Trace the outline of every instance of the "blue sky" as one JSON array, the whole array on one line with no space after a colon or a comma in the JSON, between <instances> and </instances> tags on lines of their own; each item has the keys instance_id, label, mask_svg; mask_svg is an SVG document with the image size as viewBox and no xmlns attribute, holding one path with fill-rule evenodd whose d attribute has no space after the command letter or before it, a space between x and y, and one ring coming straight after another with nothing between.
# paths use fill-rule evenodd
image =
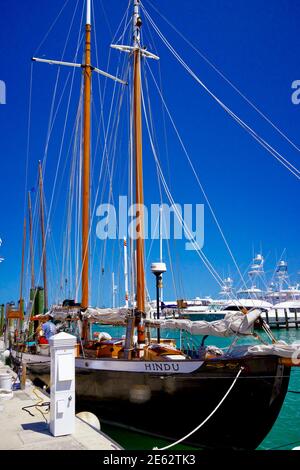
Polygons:
<instances>
[{"instance_id":1,"label":"blue sky","mask_svg":"<svg viewBox=\"0 0 300 470\"><path fill-rule=\"evenodd\" d=\"M266 271L272 272L277 259L285 248L291 275L295 281L300 267L299 240L299 182L228 116L181 67L170 54L154 32L150 34L144 18L143 35L148 48L160 54L160 63L149 64L155 76L161 75L164 97L242 271L246 269L251 259L253 248L257 251L261 245L266 258ZM185 1L151 0L169 20L294 142L299 145L300 106L293 105L291 99L293 80L300 79L298 63L300 3L296 0L251 1L231 0ZM65 2L57 0L32 1L3 1L1 5L0 52L0 79L5 81L7 89L7 105L0 105L0 149L1 161L0 236L3 240L0 255L6 259L0 266L0 303L16 299L19 291L29 98L31 66L30 58L34 55L57 58L61 56L77 1L69 0L59 19L38 50L40 43ZM145 7L169 41L194 71L217 96L298 168L299 153L283 139L220 78L160 17L148 1L144 0ZM154 85L149 85L160 157L175 200L182 203L204 203L203 197L175 137L170 124L166 124L168 153L165 146L160 103ZM42 64L34 64L33 71L32 104L28 177L28 189L36 186L37 161L43 159L50 108L57 70ZM185 251L181 243L171 244L176 279L178 296L214 295L219 291L218 287L195 253ZM112 53L108 67L109 45L126 9L127 0L94 0L100 67L116 74L119 57L117 52ZM237 274L207 207L205 205L205 252L221 276L231 273L238 285ZM115 270L118 286L123 284L118 253L121 248L115 241L107 245L104 275L100 275L100 289L98 293L99 264L92 276L93 303L110 304L111 272ZM49 145L45 185L46 199L50 201L68 96L64 95ZM147 203L159 202L153 158L145 134L144 144L145 196ZM114 197L126 193L127 186L124 180L126 137L126 124L122 124L114 180ZM64 224L64 202L60 203L57 195L51 229L59 261L62 228ZM72 60L77 40L82 4L80 0L64 56L65 60ZM66 155L79 96L80 78L74 78L73 98L62 157ZM49 275L51 283L59 274L57 263L52 260L54 251L49 248ZM114 85L102 80L101 87L106 86L105 122ZM165 297L174 297L170 271L165 278ZM58 89L58 97L69 74L69 70L62 71ZM151 261L158 257L158 243L153 246ZM154 292L151 274L147 274L150 293ZM99 115L97 92L95 88L95 116ZM100 166L101 152L96 155L95 170ZM96 257L103 250L98 239ZM93 234L98 221L93 219ZM123 298L123 290L119 287L119 297ZM127 113L124 105L121 118ZM58 194L63 198L64 190Z\"/></svg>"}]
</instances>

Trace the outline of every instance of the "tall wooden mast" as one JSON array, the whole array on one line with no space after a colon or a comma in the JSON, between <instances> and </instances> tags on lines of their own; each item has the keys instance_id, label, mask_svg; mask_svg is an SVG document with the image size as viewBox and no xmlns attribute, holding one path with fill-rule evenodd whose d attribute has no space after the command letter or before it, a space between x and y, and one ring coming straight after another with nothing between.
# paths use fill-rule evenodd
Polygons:
<instances>
[{"instance_id":1,"label":"tall wooden mast","mask_svg":"<svg viewBox=\"0 0 300 470\"><path fill-rule=\"evenodd\" d=\"M39 185L40 207L40 223L41 227L42 249L42 254L43 274L44 296L44 309L47 310L48 308L48 301L47 280L47 276L46 253L46 243L45 228L44 205L44 196L43 185L42 166L40 161L39 164Z\"/></svg>"},{"instance_id":2,"label":"tall wooden mast","mask_svg":"<svg viewBox=\"0 0 300 470\"><path fill-rule=\"evenodd\" d=\"M142 124L141 101L141 67L140 34L140 28L142 24L140 16L140 9L139 0L134 0L133 29L134 64L133 97L133 106L134 116L133 120L134 130L134 143L135 161L136 183L136 203L137 207L136 216L138 223L136 229L137 233L136 246L136 268L137 290L137 302L136 306L137 312L145 313L145 279L144 256L144 212L143 207L144 203L143 186L143 173L142 150Z\"/></svg>"},{"instance_id":3,"label":"tall wooden mast","mask_svg":"<svg viewBox=\"0 0 300 470\"><path fill-rule=\"evenodd\" d=\"M28 193L28 203L29 223L29 231L30 251L30 255L31 275L31 287L33 290L35 283L34 264L34 259L33 240L33 235L32 230L33 232L32 221L32 208L30 190Z\"/></svg>"},{"instance_id":4,"label":"tall wooden mast","mask_svg":"<svg viewBox=\"0 0 300 470\"><path fill-rule=\"evenodd\" d=\"M140 16L140 0L133 0L133 46L114 44L110 45L115 49L125 52L133 56L133 116L134 152L136 187L135 201L137 206L136 211L136 218L137 222L136 231L136 299L135 322L137 327L138 339L138 343L142 352L142 346L145 341L145 331L143 319L145 312L145 271L144 254L145 250L144 237L144 206L143 183L142 133L141 91L141 57L159 60L159 57L153 54L141 46L140 37L140 31L142 24ZM133 336L133 318L128 316L128 320L124 351L127 359L131 357L131 353Z\"/></svg>"},{"instance_id":5,"label":"tall wooden mast","mask_svg":"<svg viewBox=\"0 0 300 470\"><path fill-rule=\"evenodd\" d=\"M91 0L87 0L86 19L85 46L84 77L84 101L83 146L83 157L82 180L82 294L81 305L83 309L87 308L89 304L89 242L90 220L90 145L91 123L91 77L92 73L91 60Z\"/></svg>"}]
</instances>

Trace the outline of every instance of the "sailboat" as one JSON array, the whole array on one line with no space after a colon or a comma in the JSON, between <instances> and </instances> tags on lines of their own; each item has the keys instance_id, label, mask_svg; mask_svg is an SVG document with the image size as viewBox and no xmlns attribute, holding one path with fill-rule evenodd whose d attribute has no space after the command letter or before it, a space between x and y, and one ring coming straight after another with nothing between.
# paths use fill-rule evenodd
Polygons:
<instances>
[{"instance_id":1,"label":"sailboat","mask_svg":"<svg viewBox=\"0 0 300 470\"><path fill-rule=\"evenodd\" d=\"M140 222L136 229L140 234L135 243L136 255L135 275L136 287L136 299L131 306L120 309L99 309L90 307L89 294L90 170L90 142L91 88L92 72L104 73L91 65L91 0L86 0L85 58L84 65L34 58L40 62L69 66L82 67L84 76L84 102L82 192L82 290L80 305L63 304L49 309L53 316L78 322L81 326L76 361L76 397L78 409L95 408L101 421L110 423L154 436L160 436L174 443L179 440L198 448L255 449L271 429L280 411L287 391L292 363L291 356L294 349L273 344L259 346L259 350L250 345L238 346L234 344L222 350L205 344L207 335L238 338L252 335L254 324L260 317L260 311L254 311L245 315L240 312L228 313L223 320L210 323L184 320L152 318L147 317L145 278L145 250L143 234L143 204L144 198L142 152L141 60L159 58L141 45L142 20L139 0L133 0L133 45L113 45L116 50L129 54L133 71L133 82L132 97L135 170L135 201L139 209L136 214ZM41 350L37 355L35 346L17 344L12 350L12 355L16 362L25 362L29 376L49 385L50 357ZM167 329L175 329L204 337L201 346L196 348L179 348L176 343L162 338L160 333ZM92 322L100 324L115 324L124 325L126 329L125 338L106 340L91 338L89 333ZM164 268L157 262L153 268L158 280ZM43 315L32 317L32 321L43 321ZM106 74L124 86L124 81ZM21 358L16 354L23 346ZM157 336L153 337L153 327L157 332Z\"/></svg>"}]
</instances>

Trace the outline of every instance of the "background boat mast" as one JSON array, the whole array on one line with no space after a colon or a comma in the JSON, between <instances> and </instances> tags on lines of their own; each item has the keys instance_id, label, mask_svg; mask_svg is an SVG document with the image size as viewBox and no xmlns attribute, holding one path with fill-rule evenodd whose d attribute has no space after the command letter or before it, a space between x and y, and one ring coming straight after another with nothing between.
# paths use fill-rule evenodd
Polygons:
<instances>
[{"instance_id":1,"label":"background boat mast","mask_svg":"<svg viewBox=\"0 0 300 470\"><path fill-rule=\"evenodd\" d=\"M26 237L26 217L24 217L23 232L22 254L21 269L20 289L20 295L19 306L20 316L22 311L23 314L23 291L24 271L24 259L25 255Z\"/></svg>"},{"instance_id":2,"label":"background boat mast","mask_svg":"<svg viewBox=\"0 0 300 470\"><path fill-rule=\"evenodd\" d=\"M29 223L29 229L30 249L30 255L31 275L31 287L33 290L35 283L34 264L34 256L33 243L32 224L32 208L30 190L28 193L28 203Z\"/></svg>"},{"instance_id":3,"label":"background boat mast","mask_svg":"<svg viewBox=\"0 0 300 470\"><path fill-rule=\"evenodd\" d=\"M42 248L42 255L43 273L44 295L44 308L46 312L48 309L48 301L47 280L47 276L46 253L46 239L45 234L44 211L44 202L43 200L44 196L43 185L42 166L39 160L39 185L40 207L40 222L41 226Z\"/></svg>"}]
</instances>

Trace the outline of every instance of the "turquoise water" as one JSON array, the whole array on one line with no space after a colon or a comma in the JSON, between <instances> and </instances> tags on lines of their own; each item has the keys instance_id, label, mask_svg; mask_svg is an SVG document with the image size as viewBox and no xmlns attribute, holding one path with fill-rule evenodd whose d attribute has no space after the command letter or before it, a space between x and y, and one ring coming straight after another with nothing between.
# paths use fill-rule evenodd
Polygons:
<instances>
[{"instance_id":1,"label":"turquoise water","mask_svg":"<svg viewBox=\"0 0 300 470\"><path fill-rule=\"evenodd\" d=\"M259 448L264 450L271 449L288 450L300 445L300 394L296 394L288 392L286 396L285 401L276 422L271 431L262 443ZM300 330L291 329L289 330L273 331L274 335L279 339L284 340L289 343L295 341L300 341ZM300 391L300 367L294 367L292 370L289 386L289 390Z\"/></svg>"},{"instance_id":2,"label":"turquoise water","mask_svg":"<svg viewBox=\"0 0 300 470\"><path fill-rule=\"evenodd\" d=\"M288 392L279 416L271 431L258 448L260 450L276 449L281 450L288 450L300 445L300 393L297 394ZM154 447L160 448L166 446L168 442L160 439L151 437L103 424L101 429L124 448L128 450L150 450ZM278 339L284 340L289 343L296 341L300 341L300 330L291 329L289 330L273 330L274 336ZM289 388L291 390L300 392L300 367L295 367L292 370ZM207 344L213 344L220 347L225 347L231 340L220 338L208 338ZM100 327L101 331L107 331L114 337L120 337L125 331L121 328ZM168 332L166 336L174 338L179 342L178 332ZM182 445L181 446L173 447L172 450L189 449L193 448ZM196 338L196 345L200 344L200 338ZM246 342L249 343L247 338Z\"/></svg>"}]
</instances>

